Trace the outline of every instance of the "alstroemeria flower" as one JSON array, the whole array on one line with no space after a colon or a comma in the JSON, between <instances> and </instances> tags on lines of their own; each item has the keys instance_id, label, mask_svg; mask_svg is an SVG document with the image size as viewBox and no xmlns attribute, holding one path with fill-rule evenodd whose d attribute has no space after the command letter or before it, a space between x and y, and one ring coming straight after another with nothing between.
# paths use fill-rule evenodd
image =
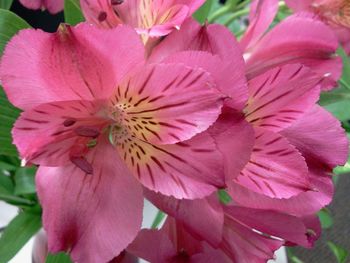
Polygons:
<instances>
[{"instance_id":1,"label":"alstroemeria flower","mask_svg":"<svg viewBox=\"0 0 350 263\"><path fill-rule=\"evenodd\" d=\"M349 1L345 0L286 0L286 4L295 11L306 11L311 12L315 14L332 28L337 35L340 42L348 53L350 53L350 5Z\"/></svg>"},{"instance_id":2,"label":"alstroemeria flower","mask_svg":"<svg viewBox=\"0 0 350 263\"><path fill-rule=\"evenodd\" d=\"M290 64L269 71L253 79L249 83L250 98L245 109L246 119L253 125L255 132L255 142L250 160L238 177L234 178L229 187L231 196L236 202L250 207L281 210L294 214L308 214L313 213L329 203L332 197L332 182L329 175L335 166L344 164L347 160L348 146L346 135L339 122L329 113L315 104L318 99L320 79L307 68L298 64Z\"/></svg>"},{"instance_id":3,"label":"alstroemeria flower","mask_svg":"<svg viewBox=\"0 0 350 263\"><path fill-rule=\"evenodd\" d=\"M169 0L167 1L159 0L80 0L81 6L84 14L88 22L104 27L111 28L121 24L126 24L134 27L139 34L141 34L145 43L149 37L158 37L167 35L175 29L179 29L186 18L191 16L204 2L204 0Z\"/></svg>"},{"instance_id":4,"label":"alstroemeria flower","mask_svg":"<svg viewBox=\"0 0 350 263\"><path fill-rule=\"evenodd\" d=\"M76 27L62 26L57 33L51 34L36 30L23 30L10 41L5 50L0 69L0 78L10 101L24 111L13 129L14 141L21 155L26 161L40 165L36 180L39 197L43 207L43 222L48 235L49 251L54 252L68 250L76 262L106 262L116 256L133 240L140 227L142 215L142 191L139 182L150 189L179 198L202 198L224 186L222 156L216 149L215 142L205 130L217 120L225 96L216 89L215 79L208 71L178 63L164 64L158 63L144 64L145 48L136 32L129 27L121 26L111 30L100 29L87 24L81 24Z\"/></svg>"},{"instance_id":5,"label":"alstroemeria flower","mask_svg":"<svg viewBox=\"0 0 350 263\"><path fill-rule=\"evenodd\" d=\"M136 239L126 250L153 263L170 262L215 262L264 263L269 259L273 258L275 251L284 244L296 244L307 247L312 246L314 239L319 237L320 227L317 217L313 216L305 218L299 218L270 210L253 209L231 205L227 206L220 204L216 195L200 200L178 200L161 196L148 191L146 195L154 204L164 211L169 214L163 227L159 230L142 230ZM288 228L284 227L288 224Z\"/></svg>"},{"instance_id":6,"label":"alstroemeria flower","mask_svg":"<svg viewBox=\"0 0 350 263\"><path fill-rule=\"evenodd\" d=\"M326 25L312 15L305 13L301 13L290 16L275 26L270 31L266 32L271 24L278 10L278 0L266 0L268 1L254 0L252 4L250 16L250 24L245 34L240 41L241 46L244 51L244 55L246 62L247 79L251 79L275 67L291 63L300 63L310 68L323 79L322 84L322 89L330 89L337 86L337 81L340 77L342 72L342 66L341 59L335 55L336 50L338 46L338 41L333 31Z\"/></svg>"},{"instance_id":7,"label":"alstroemeria flower","mask_svg":"<svg viewBox=\"0 0 350 263\"><path fill-rule=\"evenodd\" d=\"M51 14L55 14L62 11L64 7L64 0L19 0L22 5L29 9L35 9L33 10L42 9L47 9Z\"/></svg>"}]
</instances>

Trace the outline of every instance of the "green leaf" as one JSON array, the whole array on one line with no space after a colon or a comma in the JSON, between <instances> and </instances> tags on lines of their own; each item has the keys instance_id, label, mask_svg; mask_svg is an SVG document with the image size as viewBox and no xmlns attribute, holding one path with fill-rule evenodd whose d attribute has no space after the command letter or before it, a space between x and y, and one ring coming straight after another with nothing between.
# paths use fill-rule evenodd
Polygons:
<instances>
[{"instance_id":1,"label":"green leaf","mask_svg":"<svg viewBox=\"0 0 350 263\"><path fill-rule=\"evenodd\" d=\"M163 220L166 215L165 213L164 213L160 210L159 210L152 224L151 228L154 229L158 227Z\"/></svg>"},{"instance_id":2,"label":"green leaf","mask_svg":"<svg viewBox=\"0 0 350 263\"><path fill-rule=\"evenodd\" d=\"M345 49L339 48L337 52L342 58L343 62L343 72L341 80L348 89L350 89L350 58L349 58L344 50Z\"/></svg>"},{"instance_id":3,"label":"green leaf","mask_svg":"<svg viewBox=\"0 0 350 263\"><path fill-rule=\"evenodd\" d=\"M0 175L0 196L1 194L8 195L12 195L14 191L14 186L12 181L10 177L5 175Z\"/></svg>"},{"instance_id":4,"label":"green leaf","mask_svg":"<svg viewBox=\"0 0 350 263\"><path fill-rule=\"evenodd\" d=\"M322 209L318 214L319 218L321 223L322 229L329 229L333 224L333 220L332 215L331 215L329 210L327 209Z\"/></svg>"},{"instance_id":5,"label":"green leaf","mask_svg":"<svg viewBox=\"0 0 350 263\"><path fill-rule=\"evenodd\" d=\"M0 55L2 55L3 51L4 48L7 43L19 30L27 28L30 28L30 25L24 20L12 12L8 11L9 10L0 9Z\"/></svg>"},{"instance_id":6,"label":"green leaf","mask_svg":"<svg viewBox=\"0 0 350 263\"><path fill-rule=\"evenodd\" d=\"M22 167L24 168L20 168L16 171L15 178L15 194L17 195L28 194L32 194L36 192L35 183L35 179L36 167Z\"/></svg>"},{"instance_id":7,"label":"green leaf","mask_svg":"<svg viewBox=\"0 0 350 263\"><path fill-rule=\"evenodd\" d=\"M61 253L57 254L49 254L46 259L46 263L72 263L71 259L70 259L69 255L68 255L64 253Z\"/></svg>"},{"instance_id":8,"label":"green leaf","mask_svg":"<svg viewBox=\"0 0 350 263\"><path fill-rule=\"evenodd\" d=\"M6 10L10 9L10 8L12 4L13 0L0 0L0 8L3 9L8 9Z\"/></svg>"},{"instance_id":9,"label":"green leaf","mask_svg":"<svg viewBox=\"0 0 350 263\"><path fill-rule=\"evenodd\" d=\"M64 3L64 12L65 22L71 25L75 25L85 20L81 10L79 0L65 0Z\"/></svg>"},{"instance_id":10,"label":"green leaf","mask_svg":"<svg viewBox=\"0 0 350 263\"><path fill-rule=\"evenodd\" d=\"M0 154L2 154L12 156L19 156L15 147L12 143L12 139L11 132L13 125L20 113L20 111L9 103L3 90L1 86L0 89L0 103L1 107L0 114L0 124L1 122L0 131Z\"/></svg>"},{"instance_id":11,"label":"green leaf","mask_svg":"<svg viewBox=\"0 0 350 263\"><path fill-rule=\"evenodd\" d=\"M220 190L216 193L218 193L219 200L224 204L227 204L231 202L232 200L231 196L224 190Z\"/></svg>"},{"instance_id":12,"label":"green leaf","mask_svg":"<svg viewBox=\"0 0 350 263\"><path fill-rule=\"evenodd\" d=\"M213 1L214 0L206 0L204 4L193 14L193 16L199 23L203 24L207 19L210 11L212 7Z\"/></svg>"},{"instance_id":13,"label":"green leaf","mask_svg":"<svg viewBox=\"0 0 350 263\"><path fill-rule=\"evenodd\" d=\"M14 257L17 253L30 239L33 236L40 230L41 226L41 218L40 214L37 214L25 212L22 212L14 218L6 228L0 238L0 263L6 263Z\"/></svg>"},{"instance_id":14,"label":"green leaf","mask_svg":"<svg viewBox=\"0 0 350 263\"><path fill-rule=\"evenodd\" d=\"M324 106L325 109L332 113L335 117L341 121L345 121L350 120L350 100L343 100L345 101L340 101Z\"/></svg>"},{"instance_id":15,"label":"green leaf","mask_svg":"<svg viewBox=\"0 0 350 263\"><path fill-rule=\"evenodd\" d=\"M338 263L345 263L348 256L349 252L343 248L339 246L334 244L334 243L329 241L327 243L329 247L334 254L336 258Z\"/></svg>"}]
</instances>

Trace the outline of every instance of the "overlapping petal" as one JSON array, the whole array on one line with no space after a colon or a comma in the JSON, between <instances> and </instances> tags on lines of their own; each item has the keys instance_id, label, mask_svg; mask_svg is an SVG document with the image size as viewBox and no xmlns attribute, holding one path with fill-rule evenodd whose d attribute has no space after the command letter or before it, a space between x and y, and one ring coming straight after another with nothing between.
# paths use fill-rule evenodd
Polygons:
<instances>
[{"instance_id":1,"label":"overlapping petal","mask_svg":"<svg viewBox=\"0 0 350 263\"><path fill-rule=\"evenodd\" d=\"M205 130L215 122L220 113L225 96L215 89L215 85L209 73L201 69L190 68L180 64L173 64L165 65L153 64L136 71L119 84L111 101L112 107L117 107L123 111L124 115L124 121L132 134L140 139L153 144L170 144L189 139L195 135Z\"/></svg>"},{"instance_id":2,"label":"overlapping petal","mask_svg":"<svg viewBox=\"0 0 350 263\"><path fill-rule=\"evenodd\" d=\"M90 100L96 98L108 98L114 89L116 84L133 68L144 61L144 48L137 34L130 27L119 27L110 31L100 30L88 24L81 24L76 27L64 26L56 33L52 34L30 29L22 31L9 42L1 61L0 76L2 83L10 101L16 106L22 109L28 109L42 103L69 100Z\"/></svg>"},{"instance_id":3,"label":"overlapping petal","mask_svg":"<svg viewBox=\"0 0 350 263\"><path fill-rule=\"evenodd\" d=\"M40 167L36 179L39 197L43 207L43 219L44 227L48 235L49 252L69 251L74 261L91 263L98 262L108 262L116 256L134 239L141 225L143 200L142 195L142 190L118 156L113 147L107 144L101 144L87 155L88 162L93 163L94 171L90 176L73 165L61 167Z\"/></svg>"},{"instance_id":4,"label":"overlapping petal","mask_svg":"<svg viewBox=\"0 0 350 263\"><path fill-rule=\"evenodd\" d=\"M36 10L42 8L43 8L47 9L50 13L55 14L63 10L64 6L64 0L20 0L20 3L27 8Z\"/></svg>"},{"instance_id":5,"label":"overlapping petal","mask_svg":"<svg viewBox=\"0 0 350 263\"><path fill-rule=\"evenodd\" d=\"M313 74L311 70L300 64L289 64L281 67L277 67L264 73L253 79L249 83L249 99L245 109L247 121L257 127L262 127L277 132L289 126L315 104L319 97L319 86L320 80L317 76Z\"/></svg>"}]
</instances>

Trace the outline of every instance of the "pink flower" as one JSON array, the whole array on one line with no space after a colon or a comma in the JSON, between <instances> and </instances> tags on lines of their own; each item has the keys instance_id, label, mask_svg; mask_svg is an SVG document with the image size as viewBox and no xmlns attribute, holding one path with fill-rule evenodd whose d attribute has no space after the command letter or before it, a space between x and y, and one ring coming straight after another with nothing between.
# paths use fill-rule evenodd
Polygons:
<instances>
[{"instance_id":1,"label":"pink flower","mask_svg":"<svg viewBox=\"0 0 350 263\"><path fill-rule=\"evenodd\" d=\"M241 46L244 50L244 55L246 62L247 78L250 79L275 67L290 63L299 63L311 68L313 72L317 73L323 78L322 89L330 89L337 86L336 81L340 78L342 71L342 67L341 58L335 56L335 52L338 46L338 41L333 31L311 14L307 13L300 13L290 16L266 33L278 10L278 0L273 0L263 1L258 0L253 1L250 16L250 24L245 34L240 42Z\"/></svg>"},{"instance_id":2,"label":"pink flower","mask_svg":"<svg viewBox=\"0 0 350 263\"><path fill-rule=\"evenodd\" d=\"M274 251L284 244L297 244L307 247L313 246L313 241L319 237L320 227L317 217L299 218L270 210L252 209L233 205L225 206L220 203L215 195L201 200L178 200L161 196L147 191L146 196L162 210L169 214L163 227L159 230L142 230L127 250L132 253L151 262L159 263L164 262L238 262L246 263L257 262L265 262L273 257Z\"/></svg>"},{"instance_id":3,"label":"pink flower","mask_svg":"<svg viewBox=\"0 0 350 263\"><path fill-rule=\"evenodd\" d=\"M42 9L47 9L50 13L55 14L62 11L64 7L64 0L20 0L21 4L27 8L36 10L39 9L44 8Z\"/></svg>"},{"instance_id":4,"label":"pink flower","mask_svg":"<svg viewBox=\"0 0 350 263\"><path fill-rule=\"evenodd\" d=\"M178 63L144 63L145 48L134 30L125 25L106 31L84 23L76 27L62 26L56 34L45 33L39 30L24 30L12 39L6 48L1 64L0 73L2 83L10 101L24 111L13 129L14 142L25 161L40 165L36 180L39 197L43 208L43 222L48 235L49 251L54 252L65 250L70 252L75 262L107 262L119 254L135 237L141 224L143 199L141 186L138 181L148 188L178 198L202 198L225 186L223 177L222 158L211 136L205 130L214 123L221 112L224 96L216 88L215 78L207 70ZM202 56L200 52L192 51L193 56Z\"/></svg>"},{"instance_id":5,"label":"pink flower","mask_svg":"<svg viewBox=\"0 0 350 263\"><path fill-rule=\"evenodd\" d=\"M286 0L287 5L295 11L306 11L311 12L315 14L332 28L338 37L338 39L343 46L347 53L350 53L350 3L345 0Z\"/></svg>"},{"instance_id":6,"label":"pink flower","mask_svg":"<svg viewBox=\"0 0 350 263\"><path fill-rule=\"evenodd\" d=\"M158 37L167 35L175 29L179 29L186 18L191 16L204 2L204 0L171 0L167 1L157 0L129 0L125 1L121 0L82 0L80 1L82 9L87 21L103 27L111 28L121 24L126 24L135 28L142 36L145 43L149 37Z\"/></svg>"}]
</instances>

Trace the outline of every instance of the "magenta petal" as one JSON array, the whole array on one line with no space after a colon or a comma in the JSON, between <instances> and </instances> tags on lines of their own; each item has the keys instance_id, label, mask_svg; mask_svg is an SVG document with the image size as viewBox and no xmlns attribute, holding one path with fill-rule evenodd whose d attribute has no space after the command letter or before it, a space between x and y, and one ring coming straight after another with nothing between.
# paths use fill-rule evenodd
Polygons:
<instances>
[{"instance_id":1,"label":"magenta petal","mask_svg":"<svg viewBox=\"0 0 350 263\"><path fill-rule=\"evenodd\" d=\"M249 83L249 92L250 98L245 109L246 115L246 119L255 126L265 128L269 130L277 132L289 126L314 105L319 97L319 78L312 73L309 69L299 64L290 64L275 68L253 79Z\"/></svg>"},{"instance_id":2,"label":"magenta petal","mask_svg":"<svg viewBox=\"0 0 350 263\"><path fill-rule=\"evenodd\" d=\"M251 4L249 18L250 23L245 33L240 41L240 44L243 50L247 50L257 42L269 27L273 21L278 11L278 0L254 0Z\"/></svg>"},{"instance_id":3,"label":"magenta petal","mask_svg":"<svg viewBox=\"0 0 350 263\"><path fill-rule=\"evenodd\" d=\"M81 24L75 27L61 26L57 33L52 34L30 29L22 31L10 41L5 50L0 69L0 78L10 101L16 106L22 109L27 109L42 103L57 101L103 98L108 98L120 80L132 69L138 64L143 62L144 48L136 32L129 27L119 27L110 31L98 29L88 24Z\"/></svg>"},{"instance_id":4,"label":"magenta petal","mask_svg":"<svg viewBox=\"0 0 350 263\"><path fill-rule=\"evenodd\" d=\"M288 198L311 189L308 174L308 168L304 159L295 147L294 147L285 139L280 135L257 127L255 135L255 143L251 157L249 161L240 174L235 180L235 182L255 192L274 198Z\"/></svg>"},{"instance_id":5,"label":"magenta petal","mask_svg":"<svg viewBox=\"0 0 350 263\"><path fill-rule=\"evenodd\" d=\"M224 208L226 214L234 219L239 221L243 224L269 235L284 239L285 240L303 246L308 246L309 244L307 233L307 228L304 223L301 219L294 216L289 215L281 213L271 210L260 209L256 209L234 206L228 206Z\"/></svg>"},{"instance_id":6,"label":"magenta petal","mask_svg":"<svg viewBox=\"0 0 350 263\"><path fill-rule=\"evenodd\" d=\"M287 18L276 26L261 39L251 50L247 51L245 55L247 66L247 77L250 79L274 67L290 63L298 63L303 64L309 67L321 77L326 79L323 80L323 87L328 89L335 86L335 82L340 78L342 70L341 58L333 56L338 46L338 42L336 37L330 28L317 19L305 14L297 14Z\"/></svg>"},{"instance_id":7,"label":"magenta petal","mask_svg":"<svg viewBox=\"0 0 350 263\"><path fill-rule=\"evenodd\" d=\"M124 118L132 134L140 139L150 143L163 144L170 144L189 139L195 135L205 130L215 122L221 112L221 108L223 104L224 96L216 89L211 77L207 72L201 69L190 68L178 63L179 64L154 64L143 67L135 72L119 84L115 96L116 104L120 106L126 114Z\"/></svg>"},{"instance_id":8,"label":"magenta petal","mask_svg":"<svg viewBox=\"0 0 350 263\"><path fill-rule=\"evenodd\" d=\"M245 120L243 115L240 113L227 107L225 107L217 122L209 129L209 133L213 136L219 150L222 154L224 158L225 174L226 180L229 181L237 177L241 171L248 162L250 158L254 144L255 136L253 127Z\"/></svg>"},{"instance_id":9,"label":"magenta petal","mask_svg":"<svg viewBox=\"0 0 350 263\"><path fill-rule=\"evenodd\" d=\"M154 230L143 229L139 233L134 241L128 246L127 251L141 258L150 262L158 263L165 262L169 262L169 260L177 255L177 251L168 236L164 231L160 230Z\"/></svg>"},{"instance_id":10,"label":"magenta petal","mask_svg":"<svg viewBox=\"0 0 350 263\"><path fill-rule=\"evenodd\" d=\"M106 121L101 118L96 116L97 112L101 109L101 102L97 101L93 103L88 101L67 101L65 102L59 102L43 104L33 109L23 112L20 117L16 122L12 131L13 138L21 157L27 161L46 166L58 166L68 164L73 145L85 144L94 137L82 139L78 140L79 129L91 127L95 133L100 129L105 125Z\"/></svg>"},{"instance_id":11,"label":"magenta petal","mask_svg":"<svg viewBox=\"0 0 350 263\"><path fill-rule=\"evenodd\" d=\"M219 188L223 188L225 185L224 179L223 162L221 154L218 152L214 141L208 133L204 132L187 141L171 145L152 145L140 140L135 139L132 143L125 144L124 148L118 147L120 154L126 162L136 178L145 186L150 189L168 196L172 196L179 199L184 198L189 199L202 198L211 194Z\"/></svg>"},{"instance_id":12,"label":"magenta petal","mask_svg":"<svg viewBox=\"0 0 350 263\"><path fill-rule=\"evenodd\" d=\"M217 247L221 241L223 228L224 216L222 207L219 202L216 193L204 199L190 200L179 200L172 197L166 197L148 190L145 190L145 197L149 200L162 211L175 218L179 222L184 225L187 231L195 236L200 238L215 247Z\"/></svg>"},{"instance_id":13,"label":"magenta petal","mask_svg":"<svg viewBox=\"0 0 350 263\"><path fill-rule=\"evenodd\" d=\"M119 254L136 236L141 225L143 201L141 188L130 174L113 147L107 144L101 144L93 151L89 153L87 160L93 164L94 171L93 175L87 175L73 165L54 168L41 166L36 177L36 182L40 201L43 207L43 224L48 236L49 251L53 253L61 251L69 251L74 261L92 263L109 261Z\"/></svg>"},{"instance_id":14,"label":"magenta petal","mask_svg":"<svg viewBox=\"0 0 350 263\"><path fill-rule=\"evenodd\" d=\"M204 69L210 73L214 79L218 89L232 98L225 103L240 111L244 106L248 97L246 85L245 72L245 68L241 50L232 33L226 27L219 25L208 25L202 26L192 19L188 19L183 25L179 31L175 31L171 34L157 46L154 49L149 59L152 62L160 62L171 63L180 62L191 67L199 67Z\"/></svg>"},{"instance_id":15,"label":"magenta petal","mask_svg":"<svg viewBox=\"0 0 350 263\"><path fill-rule=\"evenodd\" d=\"M332 200L334 190L331 177L323 171L316 167L311 167L309 170L309 174L311 186L314 190L308 191L287 199L278 199L269 197L262 194L259 194L246 188L234 183L229 185L229 192L232 198L238 203L251 208L267 209L271 209L295 215L309 215L317 212L322 208L329 204Z\"/></svg>"},{"instance_id":16,"label":"magenta petal","mask_svg":"<svg viewBox=\"0 0 350 263\"><path fill-rule=\"evenodd\" d=\"M46 8L51 14L55 14L63 10L64 6L64 0L20 0L21 4L27 8L36 10L42 8Z\"/></svg>"},{"instance_id":17,"label":"magenta petal","mask_svg":"<svg viewBox=\"0 0 350 263\"><path fill-rule=\"evenodd\" d=\"M344 165L347 160L349 148L348 141L344 130L341 126L340 122L328 112L319 106L315 106L310 110L291 126L281 132L293 145L299 149L306 158L320 164L326 164L331 169L338 165Z\"/></svg>"}]
</instances>

